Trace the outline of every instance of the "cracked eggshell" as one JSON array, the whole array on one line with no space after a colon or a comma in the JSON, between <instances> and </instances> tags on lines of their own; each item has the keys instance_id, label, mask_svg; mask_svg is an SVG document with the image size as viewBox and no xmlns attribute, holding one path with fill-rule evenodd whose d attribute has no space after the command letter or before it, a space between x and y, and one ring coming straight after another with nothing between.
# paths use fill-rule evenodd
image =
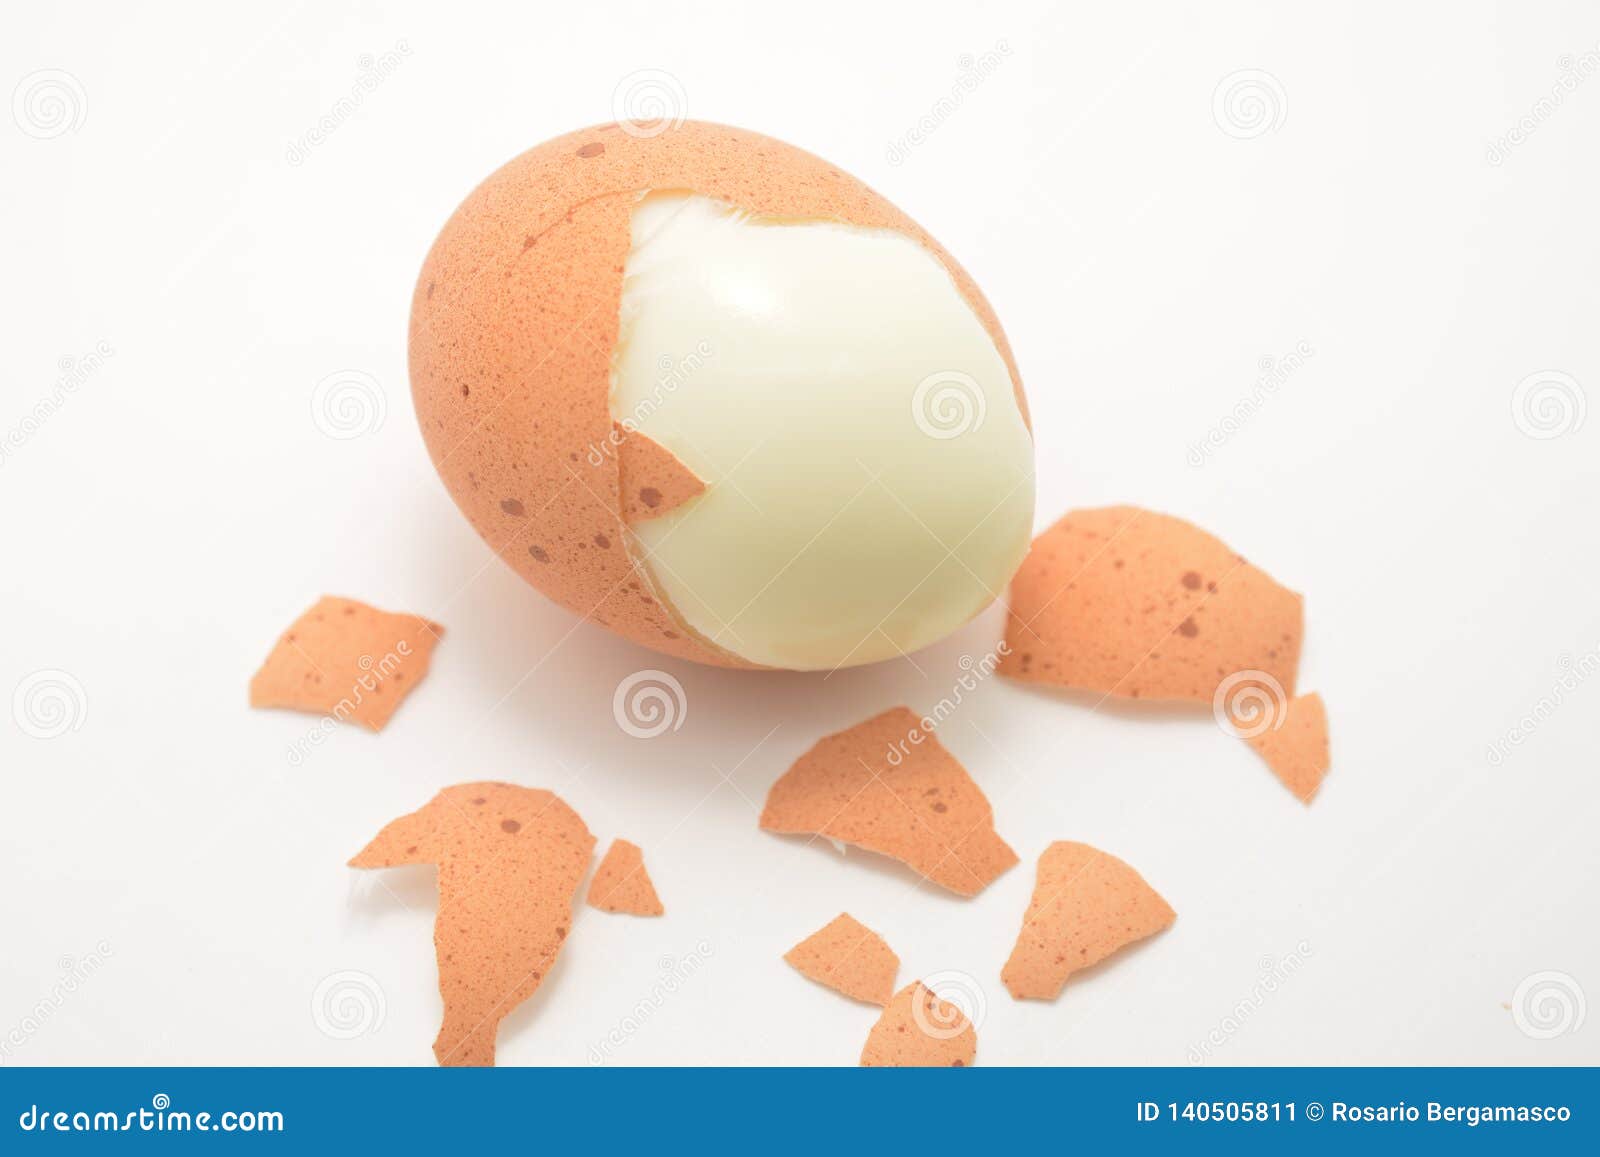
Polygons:
<instances>
[{"instance_id":1,"label":"cracked eggshell","mask_svg":"<svg viewBox=\"0 0 1600 1157\"><path fill-rule=\"evenodd\" d=\"M946 268L1006 363L1024 422L1028 415L1011 349L993 311L968 274L921 227L861 182L800 149L746 130L692 121L652 136L633 126L605 125L558 137L516 158L481 183L447 222L425 262L414 293L410 329L410 374L416 411L431 458L456 503L490 546L533 586L568 609L661 653L725 667L754 666L692 632L653 585L628 528L640 506L621 491L634 453L649 454L643 468L660 472L663 450L638 435L617 439L610 410L610 378L634 205L646 191L668 189L702 194L758 216L824 220L899 232L923 246Z\"/></svg>"}]
</instances>

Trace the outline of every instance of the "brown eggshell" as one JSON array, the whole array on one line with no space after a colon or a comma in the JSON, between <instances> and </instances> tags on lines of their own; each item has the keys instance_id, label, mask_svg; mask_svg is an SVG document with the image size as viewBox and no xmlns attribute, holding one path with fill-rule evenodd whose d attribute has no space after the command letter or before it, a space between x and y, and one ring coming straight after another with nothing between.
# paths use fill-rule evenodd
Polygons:
<instances>
[{"instance_id":1,"label":"brown eggshell","mask_svg":"<svg viewBox=\"0 0 1600 1157\"><path fill-rule=\"evenodd\" d=\"M602 859L588 890L586 901L590 906L609 912L646 916L664 915L664 908L645 868L641 849L629 841L616 839Z\"/></svg>"},{"instance_id":2,"label":"brown eggshell","mask_svg":"<svg viewBox=\"0 0 1600 1157\"><path fill-rule=\"evenodd\" d=\"M259 708L286 708L341 720L354 719L376 732L383 728L403 699L426 677L432 652L444 628L417 615L388 613L354 600L325 595L283 634L250 683L250 705Z\"/></svg>"},{"instance_id":3,"label":"brown eggshell","mask_svg":"<svg viewBox=\"0 0 1600 1157\"><path fill-rule=\"evenodd\" d=\"M815 834L850 843L902 860L931 881L964 896L975 895L1018 860L1016 854L996 833L990 803L959 762L932 736L910 710L900 706L819 741L771 787L759 824L763 829L784 834Z\"/></svg>"},{"instance_id":4,"label":"brown eggshell","mask_svg":"<svg viewBox=\"0 0 1600 1157\"><path fill-rule=\"evenodd\" d=\"M794 947L784 957L785 961L808 978L856 1000L880 1006L886 1005L893 994L899 959L880 935L861 924L847 913L843 913Z\"/></svg>"},{"instance_id":5,"label":"brown eggshell","mask_svg":"<svg viewBox=\"0 0 1600 1157\"><path fill-rule=\"evenodd\" d=\"M663 516L705 491L705 484L664 447L636 431L629 434L618 423L614 429L621 440L618 449L620 491L624 520L631 524Z\"/></svg>"},{"instance_id":6,"label":"brown eggshell","mask_svg":"<svg viewBox=\"0 0 1600 1157\"><path fill-rule=\"evenodd\" d=\"M1303 601L1211 535L1180 519L1128 506L1073 511L1036 538L1012 584L1006 638L1008 649L998 670L1014 679L1079 688L1120 697L1211 702L1220 682L1237 671L1264 671L1293 695L1303 630Z\"/></svg>"},{"instance_id":7,"label":"brown eggshell","mask_svg":"<svg viewBox=\"0 0 1600 1157\"><path fill-rule=\"evenodd\" d=\"M485 1066L494 1064L496 1035L501 1020L536 991L554 963L571 925L574 899L590 861L595 841L578 815L553 793L503 783L479 782L445 788L421 809L389 823L349 864L360 869L426 863L436 864L439 898L434 935L444 1019L433 1049L440 1066Z\"/></svg>"},{"instance_id":8,"label":"brown eggshell","mask_svg":"<svg viewBox=\"0 0 1600 1157\"><path fill-rule=\"evenodd\" d=\"M968 1019L955 1004L938 999L919 979L896 993L870 1032L860 1059L861 1067L970 1067L975 1059L977 1043L976 1031Z\"/></svg>"},{"instance_id":9,"label":"brown eggshell","mask_svg":"<svg viewBox=\"0 0 1600 1157\"><path fill-rule=\"evenodd\" d=\"M1245 741L1258 752L1281 782L1303 803L1310 804L1331 764L1327 715L1320 694L1312 693L1292 700L1284 708L1281 724L1255 735L1245 734Z\"/></svg>"},{"instance_id":10,"label":"brown eggshell","mask_svg":"<svg viewBox=\"0 0 1600 1157\"><path fill-rule=\"evenodd\" d=\"M626 531L616 448L611 445L610 376L633 208L643 193L655 189L693 190L758 216L828 220L899 231L920 243L944 265L1005 358L1025 419L1026 409L1009 345L992 310L966 272L925 232L877 193L815 156L760 134L708 123L687 122L655 136L601 125L552 140L514 159L478 187L448 221L425 261L414 295L410 328L410 371L416 411L431 457L452 496L484 539L527 581L562 605L664 654L725 666L751 666L691 632L653 590Z\"/></svg>"},{"instance_id":11,"label":"brown eggshell","mask_svg":"<svg viewBox=\"0 0 1600 1157\"><path fill-rule=\"evenodd\" d=\"M1082 843L1061 841L1051 844L1039 859L1035 886L1016 944L1002 971L1002 981L1015 999L1055 999L1072 972L1091 966L1126 945L1169 927L1177 916L1170 906L1136 871L1120 859Z\"/></svg>"}]
</instances>

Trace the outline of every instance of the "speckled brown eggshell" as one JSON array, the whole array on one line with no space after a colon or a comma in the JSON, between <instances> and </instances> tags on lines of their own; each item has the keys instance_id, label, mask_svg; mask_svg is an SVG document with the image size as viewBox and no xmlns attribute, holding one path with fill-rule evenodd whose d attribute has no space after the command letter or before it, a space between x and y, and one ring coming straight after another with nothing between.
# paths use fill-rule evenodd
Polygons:
<instances>
[{"instance_id":1,"label":"speckled brown eggshell","mask_svg":"<svg viewBox=\"0 0 1600 1157\"><path fill-rule=\"evenodd\" d=\"M577 813L552 792L496 782L475 782L445 788L420 809L388 823L350 862L351 867L370 869L429 863L437 866L438 903L434 936L444 1020L433 1046L441 1066L493 1066L499 1022L537 990L553 966L572 925L573 902L592 855L595 840Z\"/></svg>"},{"instance_id":2,"label":"speckled brown eggshell","mask_svg":"<svg viewBox=\"0 0 1600 1157\"><path fill-rule=\"evenodd\" d=\"M1129 506L1072 511L1037 537L1012 582L1002 674L1018 680L1077 688L1119 697L1210 702L1222 681L1238 672L1261 672L1288 694L1293 695L1303 635L1303 600L1212 535L1180 518Z\"/></svg>"},{"instance_id":3,"label":"speckled brown eggshell","mask_svg":"<svg viewBox=\"0 0 1600 1157\"><path fill-rule=\"evenodd\" d=\"M631 212L649 190L689 190L759 216L833 221L898 231L917 241L945 266L1007 363L1025 420L1026 409L1010 348L993 311L966 272L927 233L870 188L811 154L752 132L700 121L655 134L634 126L604 125L556 138L515 158L474 190L445 226L425 261L415 292L410 327L410 372L416 411L433 462L457 504L493 549L531 584L560 604L661 653L723 666L752 666L695 634L652 588L625 523L609 400L624 269L631 242Z\"/></svg>"}]
</instances>

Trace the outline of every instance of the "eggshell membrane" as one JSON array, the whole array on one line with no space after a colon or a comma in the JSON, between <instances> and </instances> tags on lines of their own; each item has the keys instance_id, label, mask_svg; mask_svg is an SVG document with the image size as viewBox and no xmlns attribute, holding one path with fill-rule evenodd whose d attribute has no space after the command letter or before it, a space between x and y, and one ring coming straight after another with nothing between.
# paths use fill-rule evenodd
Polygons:
<instances>
[{"instance_id":1,"label":"eggshell membrane","mask_svg":"<svg viewBox=\"0 0 1600 1157\"><path fill-rule=\"evenodd\" d=\"M861 924L847 913L842 914L796 945L784 956L784 960L806 977L853 999L878 1006L887 1005L893 993L900 960L880 935Z\"/></svg>"},{"instance_id":2,"label":"eggshell membrane","mask_svg":"<svg viewBox=\"0 0 1600 1157\"><path fill-rule=\"evenodd\" d=\"M1127 505L1071 512L1036 538L1012 585L1001 673L1020 680L1078 688L1121 697L1211 702L1219 683L1232 673L1249 670L1267 673L1292 696L1303 633L1303 600L1208 533L1180 519Z\"/></svg>"},{"instance_id":3,"label":"eggshell membrane","mask_svg":"<svg viewBox=\"0 0 1600 1157\"><path fill-rule=\"evenodd\" d=\"M433 462L456 502L485 540L527 581L562 605L659 652L720 666L753 666L692 632L655 592L626 529L617 455L606 450L613 419L609 408L610 376L633 207L645 191L675 189L699 193L758 216L827 221L898 231L921 244L944 265L1006 362L1025 422L1027 411L1011 350L994 312L967 273L919 226L865 185L802 149L744 130L692 120L654 136L605 125L558 137L519 156L480 184L448 221L424 263L414 295L410 331L410 372L416 411Z\"/></svg>"},{"instance_id":4,"label":"eggshell membrane","mask_svg":"<svg viewBox=\"0 0 1600 1157\"><path fill-rule=\"evenodd\" d=\"M1328 724L1324 703L1317 692L1293 699L1286 706L1281 724L1258 735L1245 735L1245 741L1260 754L1276 776L1302 803L1309 804L1319 788L1331 764Z\"/></svg>"},{"instance_id":5,"label":"eggshell membrane","mask_svg":"<svg viewBox=\"0 0 1600 1157\"><path fill-rule=\"evenodd\" d=\"M355 600L325 595L295 621L281 637L250 683L250 704L258 708L282 708L358 721L377 733L384 727L403 699L426 677L433 649L444 629L419 615L387 613Z\"/></svg>"},{"instance_id":6,"label":"eggshell membrane","mask_svg":"<svg viewBox=\"0 0 1600 1157\"><path fill-rule=\"evenodd\" d=\"M659 916L664 914L664 908L645 868L641 849L629 841L616 839L602 859L588 890L586 901L589 905L604 911L642 916Z\"/></svg>"},{"instance_id":7,"label":"eggshell membrane","mask_svg":"<svg viewBox=\"0 0 1600 1157\"><path fill-rule=\"evenodd\" d=\"M630 524L663 516L705 491L705 484L674 455L655 441L638 432L628 433L618 424L614 429L621 440L619 448L619 486L624 520Z\"/></svg>"},{"instance_id":8,"label":"eggshell membrane","mask_svg":"<svg viewBox=\"0 0 1600 1157\"><path fill-rule=\"evenodd\" d=\"M871 1030L859 1062L863 1067L970 1067L976 1059L977 1032L958 1006L940 999L919 980L896 993Z\"/></svg>"},{"instance_id":9,"label":"eggshell membrane","mask_svg":"<svg viewBox=\"0 0 1600 1157\"><path fill-rule=\"evenodd\" d=\"M1171 907L1133 868L1118 858L1082 843L1059 841L1051 844L1039 859L1035 886L1016 944L1001 973L1004 984L1015 999L1055 999L1072 972L1089 967L1127 945L1169 927L1177 916Z\"/></svg>"},{"instance_id":10,"label":"eggshell membrane","mask_svg":"<svg viewBox=\"0 0 1600 1157\"><path fill-rule=\"evenodd\" d=\"M434 936L445 1019L433 1047L439 1064L445 1066L493 1065L499 1022L537 990L555 961L571 926L573 902L589 864L595 841L578 815L552 792L502 783L480 782L445 788L422 808L390 823L350 862L351 867L371 869L423 863L436 864L439 897Z\"/></svg>"},{"instance_id":11,"label":"eggshell membrane","mask_svg":"<svg viewBox=\"0 0 1600 1157\"><path fill-rule=\"evenodd\" d=\"M784 834L815 834L857 845L899 859L930 880L965 897L975 895L1018 860L1016 854L995 831L992 810L986 797L962 766L921 724L911 710L900 706L820 740L771 787L759 824L763 829ZM890 762L889 751L903 752L897 764ZM912 734L922 735L919 743L908 741Z\"/></svg>"}]
</instances>

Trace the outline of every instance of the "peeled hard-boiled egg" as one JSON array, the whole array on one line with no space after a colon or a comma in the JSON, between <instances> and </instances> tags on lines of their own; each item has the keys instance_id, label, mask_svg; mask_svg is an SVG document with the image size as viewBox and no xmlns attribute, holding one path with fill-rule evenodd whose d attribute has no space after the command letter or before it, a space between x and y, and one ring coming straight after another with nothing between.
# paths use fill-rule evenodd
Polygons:
<instances>
[{"instance_id":1,"label":"peeled hard-boiled egg","mask_svg":"<svg viewBox=\"0 0 1600 1157\"><path fill-rule=\"evenodd\" d=\"M874 662L932 644L999 597L1029 548L1034 498L1033 448L1020 381L1001 327L973 281L931 237L870 189L816 157L765 136L687 121L676 128L607 125L552 140L511 161L474 191L446 225L426 261L414 297L409 348L414 399L432 459L455 500L488 543L535 587L576 613L661 652L718 665L816 670Z\"/></svg>"}]
</instances>

